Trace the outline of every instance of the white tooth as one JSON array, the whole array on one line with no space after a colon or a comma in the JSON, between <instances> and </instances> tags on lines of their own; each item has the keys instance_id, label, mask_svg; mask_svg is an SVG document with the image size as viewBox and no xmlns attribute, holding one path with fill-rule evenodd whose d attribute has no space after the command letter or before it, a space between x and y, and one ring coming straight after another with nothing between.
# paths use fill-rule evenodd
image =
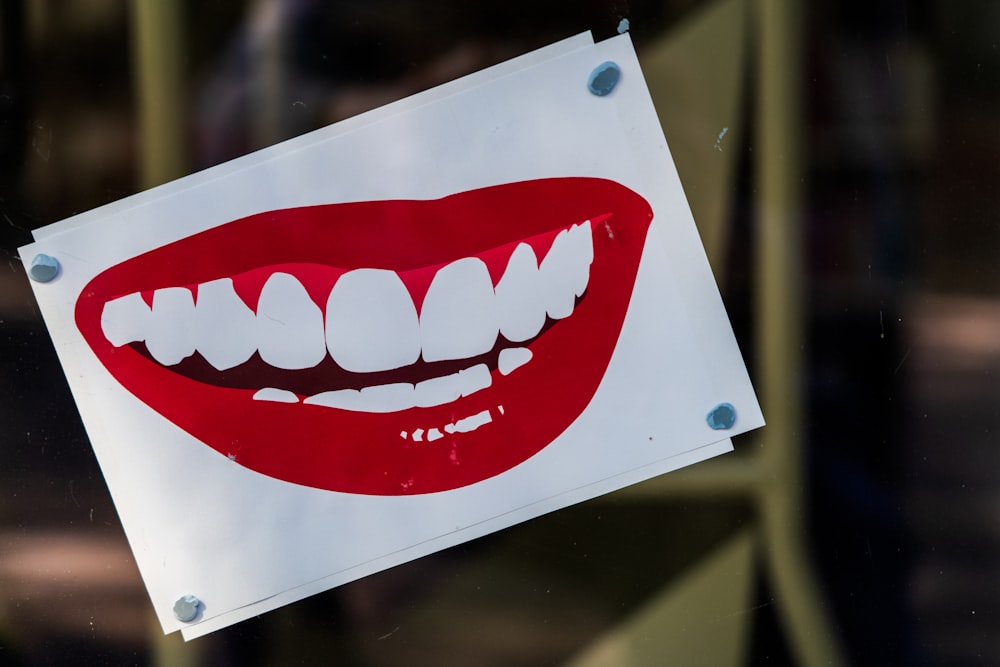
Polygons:
<instances>
[{"instance_id":1,"label":"white tooth","mask_svg":"<svg viewBox=\"0 0 1000 667\"><path fill-rule=\"evenodd\" d=\"M348 410L380 413L397 411L417 407L431 407L451 402L462 396L467 396L490 386L492 377L486 364L478 364L450 375L430 379L416 384L399 383L366 387L359 391L350 389L323 392L304 399L303 403Z\"/></svg>"},{"instance_id":2,"label":"white tooth","mask_svg":"<svg viewBox=\"0 0 1000 667\"><path fill-rule=\"evenodd\" d=\"M105 338L113 345L117 347L130 343L144 341L148 330L151 311L149 306L145 302L140 293L136 292L110 301L105 304L101 317L101 325Z\"/></svg>"},{"instance_id":3,"label":"white tooth","mask_svg":"<svg viewBox=\"0 0 1000 667\"><path fill-rule=\"evenodd\" d=\"M504 273L495 288L495 301L499 322L499 328L504 337L513 342L522 342L531 338L538 334L546 320L546 309L543 292L540 288L540 281L536 256L531 246L525 243L520 243L513 252Z\"/></svg>"},{"instance_id":4,"label":"white tooth","mask_svg":"<svg viewBox=\"0 0 1000 667\"><path fill-rule=\"evenodd\" d=\"M320 363L326 355L326 349L322 311L311 299L303 286L294 276L279 272L271 275L263 286L258 301L256 326L260 356L269 365L288 370L310 368Z\"/></svg>"},{"instance_id":5,"label":"white tooth","mask_svg":"<svg viewBox=\"0 0 1000 667\"><path fill-rule=\"evenodd\" d=\"M589 221L560 232L556 237L552 246L539 266L540 282L548 315L554 319L560 319L568 316L572 313L576 298L585 291L589 278L589 269L593 254L592 238Z\"/></svg>"},{"instance_id":6,"label":"white tooth","mask_svg":"<svg viewBox=\"0 0 1000 667\"><path fill-rule=\"evenodd\" d=\"M195 343L191 324L194 313L194 300L190 289L173 287L154 291L149 327L146 338L146 345L149 352L156 361L164 365L175 365L195 352Z\"/></svg>"},{"instance_id":7,"label":"white tooth","mask_svg":"<svg viewBox=\"0 0 1000 667\"><path fill-rule=\"evenodd\" d=\"M527 363L533 356L530 349L522 347L516 348L506 348L501 351L498 358L498 369L504 376L508 375L521 366Z\"/></svg>"},{"instance_id":8,"label":"white tooth","mask_svg":"<svg viewBox=\"0 0 1000 667\"><path fill-rule=\"evenodd\" d=\"M360 391L349 389L324 392L304 399L305 404L316 405L360 412L385 413L408 409L414 407L415 392L413 384L403 383L379 385L364 388Z\"/></svg>"},{"instance_id":9,"label":"white tooth","mask_svg":"<svg viewBox=\"0 0 1000 667\"><path fill-rule=\"evenodd\" d=\"M461 386L462 396L468 396L480 390L491 386L492 378L488 367L484 364L476 364L478 365L459 371Z\"/></svg>"},{"instance_id":10,"label":"white tooth","mask_svg":"<svg viewBox=\"0 0 1000 667\"><path fill-rule=\"evenodd\" d=\"M485 424L491 423L492 418L488 410L484 410L476 414L457 421L454 426L456 431L464 433L472 431Z\"/></svg>"},{"instance_id":11,"label":"white tooth","mask_svg":"<svg viewBox=\"0 0 1000 667\"><path fill-rule=\"evenodd\" d=\"M414 406L414 396L413 385L403 382L393 384L385 384L366 387L360 391L353 389L339 389L335 391L326 391L301 401L307 405L321 405L328 408L337 408L341 410L351 410L355 412L396 412L400 410L408 410Z\"/></svg>"},{"instance_id":12,"label":"white tooth","mask_svg":"<svg viewBox=\"0 0 1000 667\"><path fill-rule=\"evenodd\" d=\"M492 281L485 263L480 258L466 257L455 261L441 268L433 278L424 300L420 317L420 329L423 357L425 361L466 358L487 352L493 348L498 334L498 320L494 305L494 293Z\"/></svg>"},{"instance_id":13,"label":"white tooth","mask_svg":"<svg viewBox=\"0 0 1000 667\"><path fill-rule=\"evenodd\" d=\"M395 383L362 388L361 393L362 402L367 406L366 410L372 412L393 412L408 409L414 407L414 385L407 383Z\"/></svg>"},{"instance_id":14,"label":"white tooth","mask_svg":"<svg viewBox=\"0 0 1000 667\"><path fill-rule=\"evenodd\" d=\"M444 436L438 428L430 428L427 433L427 438L428 442L432 442L442 438Z\"/></svg>"},{"instance_id":15,"label":"white tooth","mask_svg":"<svg viewBox=\"0 0 1000 667\"><path fill-rule=\"evenodd\" d=\"M366 411L363 406L360 391L351 389L340 390L324 392L305 398L302 403L309 405L315 405L340 409L358 411Z\"/></svg>"},{"instance_id":16,"label":"white tooth","mask_svg":"<svg viewBox=\"0 0 1000 667\"><path fill-rule=\"evenodd\" d=\"M366 387L360 391L353 389L339 389L335 391L326 391L301 401L307 405L320 405L324 407L357 412L396 412L400 410L408 410L414 406L414 396L413 385L403 382L395 384L385 384Z\"/></svg>"},{"instance_id":17,"label":"white tooth","mask_svg":"<svg viewBox=\"0 0 1000 667\"><path fill-rule=\"evenodd\" d=\"M415 385L415 405L421 407L430 407L454 401L462 395L460 373L455 373L450 375L434 378L420 382Z\"/></svg>"},{"instance_id":18,"label":"white tooth","mask_svg":"<svg viewBox=\"0 0 1000 667\"><path fill-rule=\"evenodd\" d=\"M593 262L593 231L590 220L588 220L573 226L571 230L571 234L575 234L579 245L583 251L588 267ZM578 295L582 294L582 290Z\"/></svg>"},{"instance_id":19,"label":"white tooth","mask_svg":"<svg viewBox=\"0 0 1000 667\"><path fill-rule=\"evenodd\" d=\"M326 343L333 359L343 368L352 372L373 372L394 369L414 363L420 355L420 329L416 308L405 286L394 271L375 269L358 269L346 273L340 277L330 293L326 307Z\"/></svg>"},{"instance_id":20,"label":"white tooth","mask_svg":"<svg viewBox=\"0 0 1000 667\"><path fill-rule=\"evenodd\" d=\"M273 388L264 388L258 391L252 396L253 400L286 403L297 403L298 399L297 395L290 391Z\"/></svg>"},{"instance_id":21,"label":"white tooth","mask_svg":"<svg viewBox=\"0 0 1000 667\"><path fill-rule=\"evenodd\" d=\"M462 396L468 396L491 385L491 378L488 367L484 364L474 366L449 375L423 381L416 384L414 405L420 407L431 407L451 402Z\"/></svg>"},{"instance_id":22,"label":"white tooth","mask_svg":"<svg viewBox=\"0 0 1000 667\"><path fill-rule=\"evenodd\" d=\"M419 442L423 441L423 436L424 430L419 428L413 432L413 437L414 441Z\"/></svg>"},{"instance_id":23,"label":"white tooth","mask_svg":"<svg viewBox=\"0 0 1000 667\"><path fill-rule=\"evenodd\" d=\"M255 325L257 317L235 292L232 279L225 278L198 285L193 326L193 334L198 352L215 368L220 371L235 367L247 361L257 350Z\"/></svg>"}]
</instances>

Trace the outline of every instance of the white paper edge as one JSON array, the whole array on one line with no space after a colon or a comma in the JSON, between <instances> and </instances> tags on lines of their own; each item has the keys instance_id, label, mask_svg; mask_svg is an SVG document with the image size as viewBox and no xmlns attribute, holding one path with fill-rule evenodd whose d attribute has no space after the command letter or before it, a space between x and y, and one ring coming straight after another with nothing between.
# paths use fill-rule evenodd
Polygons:
<instances>
[{"instance_id":1,"label":"white paper edge","mask_svg":"<svg viewBox=\"0 0 1000 667\"><path fill-rule=\"evenodd\" d=\"M665 473L732 449L732 443L726 440L689 451L611 478L554 496L529 506L533 513L524 508L486 521L471 528L447 534L376 560L346 570L181 629L186 638L193 638L250 617L381 570L498 530L575 502L580 502L650 477ZM707 373L716 386L731 386L735 368L745 376L745 367L737 346L733 345L732 332L707 262L702 249L698 261L692 263L689 251L686 261L671 263L687 268L683 273L672 269L679 284L690 286L693 281L701 281L702 293L688 297L689 286L680 293L692 329L715 340L712 344L731 348L735 355L704 355ZM415 103L421 94L301 137L254 154L253 163L276 156L267 152L279 150L282 156L305 143L341 135L366 124L473 87L497 77L513 73L551 58L569 54L577 49L567 48L553 54L548 47L472 75L478 83L469 82L467 77L445 85L451 87L447 94L430 94L440 89L432 89L420 103ZM670 225L670 233L662 237L668 256L676 257L678 246L696 252L690 246L691 241L701 244L673 165L654 160L645 166L647 181L669 191L675 187L680 201L670 202L676 211L686 217L682 224ZM177 181L50 226L40 235L46 240L64 231L72 230L110 214L154 201L180 188ZM748 400L741 396L719 397L747 409L740 412L740 431L752 429L763 423L752 388L747 378ZM601 57L620 57L622 63L635 61L629 39L627 35L594 45ZM203 173L203 183L239 171L249 155ZM625 126L644 126L640 135L663 137L659 124L639 123L630 118L630 109L619 109ZM679 238L687 238L683 245L670 242ZM509 67L514 62L526 63L523 67ZM720 326L714 318L721 318L727 326ZM669 153L664 139L662 149Z\"/></svg>"},{"instance_id":2,"label":"white paper edge","mask_svg":"<svg viewBox=\"0 0 1000 667\"><path fill-rule=\"evenodd\" d=\"M368 125L465 91L498 78L532 67L552 59L594 45L591 32L584 32L552 44L374 109L296 137L183 177L32 231L34 241L40 241L172 195L191 186L191 177L200 173L198 184L229 176L249 166L255 166L274 157L284 156L302 147L339 136Z\"/></svg>"},{"instance_id":3,"label":"white paper edge","mask_svg":"<svg viewBox=\"0 0 1000 667\"><path fill-rule=\"evenodd\" d=\"M763 426L765 422L750 378L694 219L658 117L641 113L640 104L626 109L618 105L620 117L625 127L641 127L641 131L632 134L637 137L657 136L666 158L650 159L637 170L646 176L647 192L661 191L673 195L672 201L663 200L664 208L684 217L675 224L661 224L662 237L668 258L667 270L674 276L673 284L685 286L677 292L691 327L698 335L694 337L705 363L704 369L712 386L738 386L741 390L734 395L720 396L718 402L729 402L737 408L741 432ZM641 71L629 34L625 33L595 44L593 48L605 59L627 61ZM652 153L635 147L633 153L638 161ZM655 108L644 82L644 95L650 107ZM618 85L628 85L628 80L624 78Z\"/></svg>"},{"instance_id":4,"label":"white paper edge","mask_svg":"<svg viewBox=\"0 0 1000 667\"><path fill-rule=\"evenodd\" d=\"M624 473L555 495L538 502L404 549L308 583L249 605L223 613L181 629L182 636L186 641L197 638L256 616L336 587L495 532L560 509L586 501L636 483L733 451L732 440L727 439L696 448Z\"/></svg>"}]
</instances>

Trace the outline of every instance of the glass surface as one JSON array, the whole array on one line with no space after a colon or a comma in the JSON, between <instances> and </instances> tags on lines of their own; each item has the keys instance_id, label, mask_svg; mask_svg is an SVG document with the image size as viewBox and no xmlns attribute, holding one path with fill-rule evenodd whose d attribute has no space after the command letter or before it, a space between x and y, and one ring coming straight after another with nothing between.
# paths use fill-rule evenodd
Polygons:
<instances>
[{"instance_id":1,"label":"glass surface","mask_svg":"<svg viewBox=\"0 0 1000 667\"><path fill-rule=\"evenodd\" d=\"M761 196L761 145L760 7L779 3L676 0L470 3L259 1L172 4L142 32L140 3L25 1L0 4L0 226L7 267L0 266L0 365L5 398L0 403L0 665L280 665L287 664L404 665L699 664L723 644L737 664L789 664L801 659L768 532L770 477L753 478L751 464L769 448L769 428L737 440L733 455L568 509L327 592L191 643L162 637L16 251L33 229L424 89L587 29L599 40L613 35L626 16L755 384L772 381L759 355ZM802 467L788 528L802 543L819 587L797 589L828 623L848 664L1000 664L998 533L1000 340L999 191L1000 5L937 0L879 5L820 1L788 28L802 46L793 81L799 150L796 279L803 301L794 323L802 337L804 421L794 432ZM720 82L697 75L714 60L733 85L721 123L688 111ZM715 10L727 11L741 38L683 39ZM142 126L143 85L168 86L157 125ZM168 61L142 65L140 53L159 39ZM661 75L691 97L657 95Z\"/></svg>"}]
</instances>

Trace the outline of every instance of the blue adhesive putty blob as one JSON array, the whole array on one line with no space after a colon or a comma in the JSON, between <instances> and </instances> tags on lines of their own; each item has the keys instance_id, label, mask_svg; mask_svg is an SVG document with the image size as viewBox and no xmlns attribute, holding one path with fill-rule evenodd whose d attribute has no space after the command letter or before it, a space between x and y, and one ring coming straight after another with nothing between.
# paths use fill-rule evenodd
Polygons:
<instances>
[{"instance_id":1,"label":"blue adhesive putty blob","mask_svg":"<svg viewBox=\"0 0 1000 667\"><path fill-rule=\"evenodd\" d=\"M721 403L714 408L708 414L706 418L708 425L715 430L726 430L732 428L736 420L736 411L733 405L729 403Z\"/></svg>"},{"instance_id":2,"label":"blue adhesive putty blob","mask_svg":"<svg viewBox=\"0 0 1000 667\"><path fill-rule=\"evenodd\" d=\"M200 604L198 598L192 595L185 595L177 600L173 607L173 611L176 618L182 622L189 622L193 620L197 617Z\"/></svg>"},{"instance_id":3,"label":"blue adhesive putty blob","mask_svg":"<svg viewBox=\"0 0 1000 667\"><path fill-rule=\"evenodd\" d=\"M60 267L58 260L50 256L43 254L38 254L32 260L31 265L28 271L30 278L38 282L48 282L54 279L58 275Z\"/></svg>"},{"instance_id":4,"label":"blue adhesive putty blob","mask_svg":"<svg viewBox=\"0 0 1000 667\"><path fill-rule=\"evenodd\" d=\"M591 73L588 80L588 87L591 92L598 96L605 96L611 93L621 78L621 71L619 66L615 63L611 61L606 61L595 68Z\"/></svg>"},{"instance_id":5,"label":"blue adhesive putty blob","mask_svg":"<svg viewBox=\"0 0 1000 667\"><path fill-rule=\"evenodd\" d=\"M629 31L630 27L630 21L626 18L622 18L618 25L617 30L618 34L623 34Z\"/></svg>"}]
</instances>

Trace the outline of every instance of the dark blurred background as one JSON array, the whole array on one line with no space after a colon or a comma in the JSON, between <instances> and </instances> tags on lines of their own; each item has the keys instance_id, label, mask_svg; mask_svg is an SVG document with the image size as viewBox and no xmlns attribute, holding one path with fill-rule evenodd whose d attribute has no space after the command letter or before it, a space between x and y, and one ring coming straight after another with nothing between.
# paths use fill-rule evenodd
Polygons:
<instances>
[{"instance_id":1,"label":"dark blurred background","mask_svg":"<svg viewBox=\"0 0 1000 667\"><path fill-rule=\"evenodd\" d=\"M670 665L729 664L1000 665L1000 347L1000 3L985 1L622 0L465 2L271 0L155 2L6 0L0 11L0 387L0 665ZM794 423L794 474L773 478L752 463L768 450L769 428L736 440L736 453L711 462L560 512L328 592L190 643L161 635L17 254L36 228L427 88L587 29L603 40L626 18L755 384L771 380L762 349L760 263L772 261L754 250L761 231L762 96L768 92L759 54L769 38L760 18L770 6L794 17L782 34L797 46L790 66L797 205L793 251L799 301L789 304L801 343L787 352L802 362L800 380L786 389L802 399L801 421ZM768 525L768 483L788 485L788 532L801 543L806 580L788 584ZM797 615L792 590L814 614Z\"/></svg>"}]
</instances>

